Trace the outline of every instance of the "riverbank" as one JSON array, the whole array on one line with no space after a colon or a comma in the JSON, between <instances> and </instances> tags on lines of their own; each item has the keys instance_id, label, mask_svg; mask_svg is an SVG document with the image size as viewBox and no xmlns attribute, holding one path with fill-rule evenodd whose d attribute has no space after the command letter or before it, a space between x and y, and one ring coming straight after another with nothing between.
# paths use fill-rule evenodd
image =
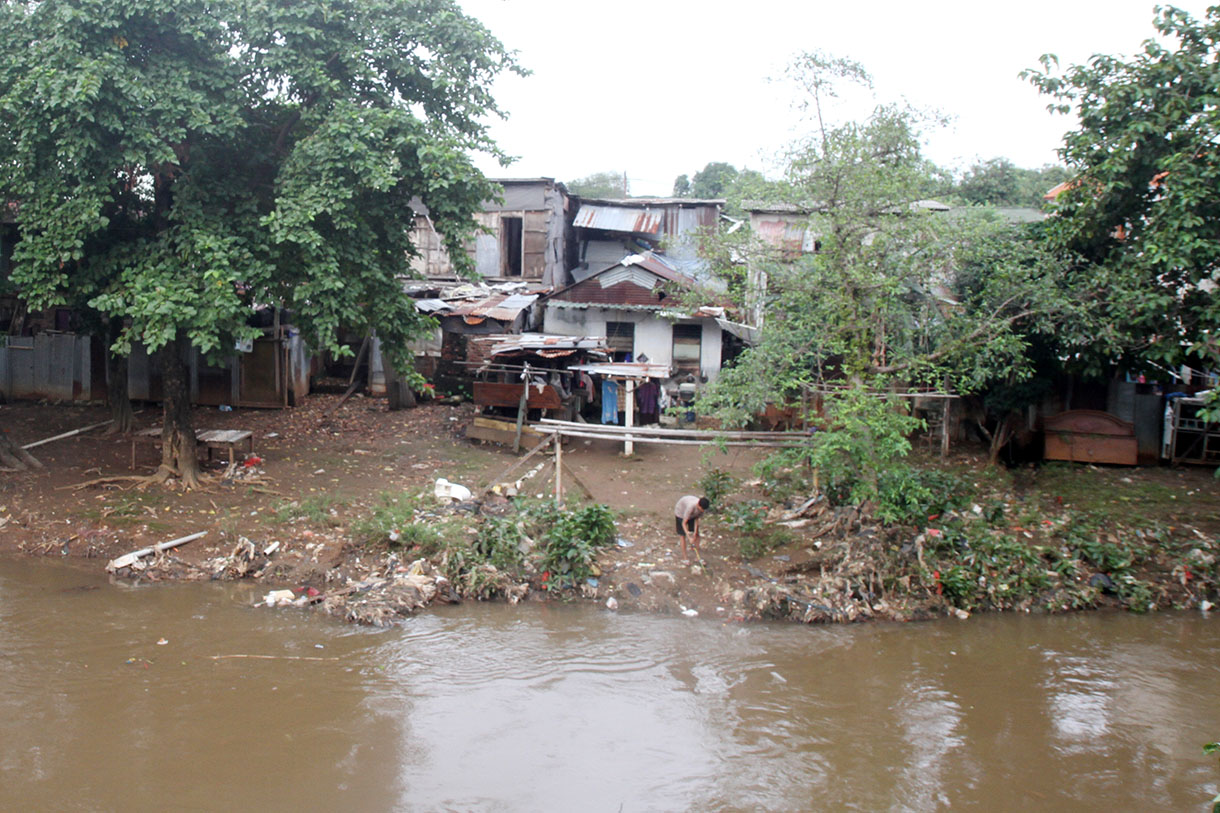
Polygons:
<instances>
[{"instance_id":1,"label":"riverbank","mask_svg":"<svg viewBox=\"0 0 1220 813\"><path fill-rule=\"evenodd\" d=\"M431 403L413 411L387 412L384 401L358 398L336 411L336 397L317 396L291 411L196 412L199 427L251 429L259 462L230 471L216 463L205 488L191 493L108 478L131 475L131 441L89 433L38 448L45 471L0 474L0 551L105 561L138 548L203 530L207 536L119 575L139 579L251 578L354 621L384 624L434 602L463 599L546 600L581 598L619 609L729 619L785 618L807 622L915 619L990 610L1050 611L1122 606L1137 611L1216 603L1220 500L1210 471L1195 469L1118 469L1055 465L1011 471L987 470L969 455L927 462L929 475L891 488L904 507L901 521L880 522L885 506L847 506L813 501L780 475L754 476L755 452L705 453L685 447L640 446L629 460L614 443L595 441L565 447L565 461L614 517L609 531L594 511L585 526L603 525L599 546L579 538L587 530L548 512L543 502L496 497L442 505L432 494L439 476L472 488L492 480L515 461L510 453L462 439L470 406ZM98 408L5 406L4 419L15 441L27 442L105 419ZM705 523L703 562L687 564L678 552L669 517L675 497L711 486L722 492ZM136 475L154 467L155 450L136 447ZM521 484L525 495L550 491L538 476Z\"/></svg>"}]
</instances>

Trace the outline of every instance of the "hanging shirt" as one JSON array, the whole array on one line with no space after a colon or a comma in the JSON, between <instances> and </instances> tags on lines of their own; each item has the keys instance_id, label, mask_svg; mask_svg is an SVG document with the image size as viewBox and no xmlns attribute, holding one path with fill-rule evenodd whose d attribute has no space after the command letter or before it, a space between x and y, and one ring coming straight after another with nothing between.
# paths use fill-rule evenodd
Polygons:
<instances>
[{"instance_id":1,"label":"hanging shirt","mask_svg":"<svg viewBox=\"0 0 1220 813\"><path fill-rule=\"evenodd\" d=\"M658 383L650 379L644 383L640 385L636 392L637 401L641 417L655 419L658 413L658 399L660 388Z\"/></svg>"},{"instance_id":2,"label":"hanging shirt","mask_svg":"<svg viewBox=\"0 0 1220 813\"><path fill-rule=\"evenodd\" d=\"M602 386L602 424L618 424L618 387L616 383L608 379L604 379Z\"/></svg>"}]
</instances>

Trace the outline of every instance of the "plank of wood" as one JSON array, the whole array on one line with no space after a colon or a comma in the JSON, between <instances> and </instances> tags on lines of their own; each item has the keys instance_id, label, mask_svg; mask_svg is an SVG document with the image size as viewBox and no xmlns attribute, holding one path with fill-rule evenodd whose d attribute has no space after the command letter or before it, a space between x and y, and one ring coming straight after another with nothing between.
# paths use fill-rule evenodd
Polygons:
<instances>
[{"instance_id":1,"label":"plank of wood","mask_svg":"<svg viewBox=\"0 0 1220 813\"><path fill-rule=\"evenodd\" d=\"M787 440L794 441L807 440L815 436L802 432L784 432L721 430L675 429L650 426L638 426L629 427L612 424L594 424L580 423L549 418L541 418L539 423L547 427L559 427L595 431L604 434L632 435L635 440L643 436L702 438L710 440L721 438L732 440L756 439L763 440Z\"/></svg>"},{"instance_id":2,"label":"plank of wood","mask_svg":"<svg viewBox=\"0 0 1220 813\"><path fill-rule=\"evenodd\" d=\"M474 425L490 429L505 431L515 431L515 423L512 421L492 418L485 416L476 416L472 419ZM526 434L538 437L549 437L552 432L542 431L531 425L527 424L523 426L523 434Z\"/></svg>"},{"instance_id":3,"label":"plank of wood","mask_svg":"<svg viewBox=\"0 0 1220 813\"><path fill-rule=\"evenodd\" d=\"M579 477L575 473L569 466L565 460L561 462L563 471L583 490L590 499L595 499L593 492L585 482Z\"/></svg>"},{"instance_id":4,"label":"plank of wood","mask_svg":"<svg viewBox=\"0 0 1220 813\"><path fill-rule=\"evenodd\" d=\"M471 425L467 427L466 434L467 438L487 441L511 447L515 439L515 433L511 430L500 430ZM543 437L532 435L523 435L521 442L522 446L528 449L533 448L545 441Z\"/></svg>"}]
</instances>

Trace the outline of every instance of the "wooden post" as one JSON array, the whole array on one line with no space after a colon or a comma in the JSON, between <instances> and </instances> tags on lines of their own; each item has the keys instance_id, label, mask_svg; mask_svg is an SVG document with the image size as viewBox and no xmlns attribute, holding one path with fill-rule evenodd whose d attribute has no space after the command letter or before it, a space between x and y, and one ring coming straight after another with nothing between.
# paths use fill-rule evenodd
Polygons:
<instances>
[{"instance_id":1,"label":"wooden post","mask_svg":"<svg viewBox=\"0 0 1220 813\"><path fill-rule=\"evenodd\" d=\"M625 426L629 431L634 425L634 397L635 379L627 379L625 383ZM624 455L629 456L633 454L633 435L627 434L624 446Z\"/></svg>"},{"instance_id":2,"label":"wooden post","mask_svg":"<svg viewBox=\"0 0 1220 813\"><path fill-rule=\"evenodd\" d=\"M557 433L555 445L555 499L558 505L562 507L563 503L562 468L562 434Z\"/></svg>"},{"instance_id":3,"label":"wooden post","mask_svg":"<svg viewBox=\"0 0 1220 813\"><path fill-rule=\"evenodd\" d=\"M513 449L514 453L519 453L524 420L527 409L528 393L530 384L529 377L529 366L527 361L524 366L521 376L523 386L518 411L516 423L516 430Z\"/></svg>"},{"instance_id":4,"label":"wooden post","mask_svg":"<svg viewBox=\"0 0 1220 813\"><path fill-rule=\"evenodd\" d=\"M950 448L950 419L953 401L952 398L947 397L942 400L944 405L942 416L941 439L940 458L947 458Z\"/></svg>"}]
</instances>

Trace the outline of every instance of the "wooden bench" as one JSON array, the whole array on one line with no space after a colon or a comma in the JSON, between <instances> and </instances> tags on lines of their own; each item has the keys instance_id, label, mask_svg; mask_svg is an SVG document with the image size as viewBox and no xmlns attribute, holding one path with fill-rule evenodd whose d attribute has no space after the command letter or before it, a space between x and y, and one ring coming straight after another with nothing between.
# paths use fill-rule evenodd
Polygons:
<instances>
[{"instance_id":1,"label":"wooden bench","mask_svg":"<svg viewBox=\"0 0 1220 813\"><path fill-rule=\"evenodd\" d=\"M253 454L253 434L251 430L211 430L197 429L195 433L197 444L208 449L208 459L212 460L212 449L227 449L230 466L235 463L235 451L238 445L245 441L247 454ZM163 429L158 426L132 433L131 468L135 470L135 456L137 443L142 442L156 444L160 442Z\"/></svg>"}]
</instances>

